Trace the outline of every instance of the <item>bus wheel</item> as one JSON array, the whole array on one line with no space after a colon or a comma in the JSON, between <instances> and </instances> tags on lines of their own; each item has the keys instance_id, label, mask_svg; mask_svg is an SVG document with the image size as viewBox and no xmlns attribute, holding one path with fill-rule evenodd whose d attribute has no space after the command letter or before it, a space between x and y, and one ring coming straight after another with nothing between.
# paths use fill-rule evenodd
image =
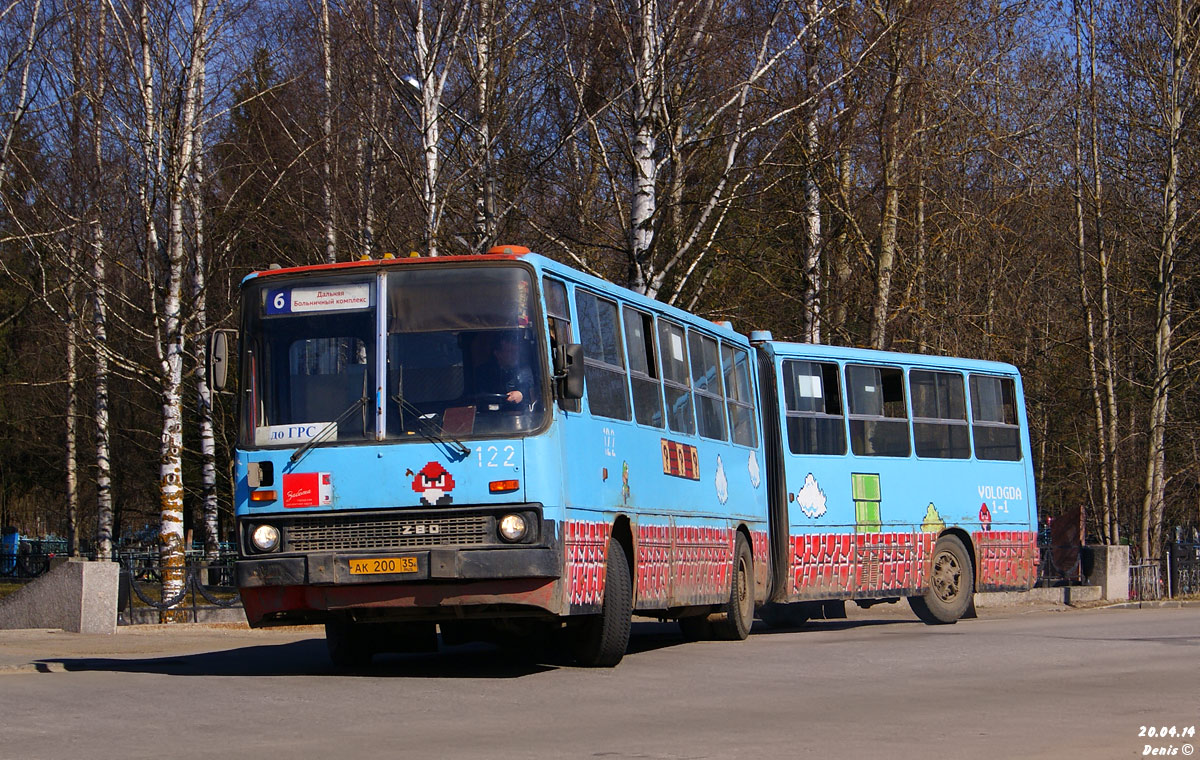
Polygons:
<instances>
[{"instance_id":1,"label":"bus wheel","mask_svg":"<svg viewBox=\"0 0 1200 760\"><path fill-rule=\"evenodd\" d=\"M606 568L604 595L600 614L591 616L575 631L574 652L577 663L587 667L613 667L621 661L628 645L630 635L632 611L632 593L630 573L623 547L615 538L610 538Z\"/></svg>"},{"instance_id":2,"label":"bus wheel","mask_svg":"<svg viewBox=\"0 0 1200 760\"><path fill-rule=\"evenodd\" d=\"M973 595L973 570L969 554L959 538L948 535L939 539L935 546L928 585L923 596L908 598L911 608L922 621L928 624L952 624L965 614L971 603Z\"/></svg>"},{"instance_id":3,"label":"bus wheel","mask_svg":"<svg viewBox=\"0 0 1200 760\"><path fill-rule=\"evenodd\" d=\"M716 614L710 617L713 639L734 641L747 639L754 617L754 573L752 553L743 534L738 533L735 544L734 559L729 600Z\"/></svg>"},{"instance_id":4,"label":"bus wheel","mask_svg":"<svg viewBox=\"0 0 1200 760\"><path fill-rule=\"evenodd\" d=\"M342 617L325 622L326 644L330 659L336 667L344 669L361 668L370 665L374 653L369 636L365 633L363 624L353 622Z\"/></svg>"}]
</instances>

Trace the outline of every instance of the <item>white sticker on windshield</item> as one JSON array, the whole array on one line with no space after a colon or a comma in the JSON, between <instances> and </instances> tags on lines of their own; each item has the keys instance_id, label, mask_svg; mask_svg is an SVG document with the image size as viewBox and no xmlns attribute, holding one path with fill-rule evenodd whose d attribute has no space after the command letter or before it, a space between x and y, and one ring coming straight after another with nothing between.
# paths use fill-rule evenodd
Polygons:
<instances>
[{"instance_id":1,"label":"white sticker on windshield","mask_svg":"<svg viewBox=\"0 0 1200 760\"><path fill-rule=\"evenodd\" d=\"M337 440L337 426L327 422L314 422L294 425L286 425L264 426L256 428L255 437L255 444L261 446L267 445L294 444L298 445L308 441L317 436L327 425L331 426L329 431L321 437L323 441L331 442Z\"/></svg>"},{"instance_id":2,"label":"white sticker on windshield","mask_svg":"<svg viewBox=\"0 0 1200 760\"><path fill-rule=\"evenodd\" d=\"M673 358L677 361L683 361L684 357L683 344L682 336L677 334L672 333L670 336L671 340L671 347Z\"/></svg>"},{"instance_id":3,"label":"white sticker on windshield","mask_svg":"<svg viewBox=\"0 0 1200 760\"><path fill-rule=\"evenodd\" d=\"M296 313L352 310L370 307L371 284L366 283L282 289L268 291L267 298L266 313L270 315Z\"/></svg>"}]
</instances>

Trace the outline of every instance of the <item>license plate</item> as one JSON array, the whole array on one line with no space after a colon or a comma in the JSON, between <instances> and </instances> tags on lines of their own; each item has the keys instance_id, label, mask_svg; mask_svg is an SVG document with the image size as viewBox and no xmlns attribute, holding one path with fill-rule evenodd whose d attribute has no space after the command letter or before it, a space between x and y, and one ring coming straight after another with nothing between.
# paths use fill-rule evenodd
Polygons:
<instances>
[{"instance_id":1,"label":"license plate","mask_svg":"<svg viewBox=\"0 0 1200 760\"><path fill-rule=\"evenodd\" d=\"M391 557L349 560L349 573L362 575L377 574L414 573L418 571L417 557L412 556L406 557Z\"/></svg>"}]
</instances>

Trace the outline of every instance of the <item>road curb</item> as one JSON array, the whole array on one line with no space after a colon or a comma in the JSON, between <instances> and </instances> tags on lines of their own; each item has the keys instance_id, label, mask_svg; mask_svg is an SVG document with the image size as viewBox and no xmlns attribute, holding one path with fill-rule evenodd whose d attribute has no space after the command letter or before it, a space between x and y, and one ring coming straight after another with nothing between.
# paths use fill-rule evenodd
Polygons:
<instances>
[{"instance_id":1,"label":"road curb","mask_svg":"<svg viewBox=\"0 0 1200 760\"><path fill-rule=\"evenodd\" d=\"M1200 601L1194 600L1148 600L1144 601L1126 602L1107 605L1103 609L1132 609L1179 608L1200 608Z\"/></svg>"}]
</instances>

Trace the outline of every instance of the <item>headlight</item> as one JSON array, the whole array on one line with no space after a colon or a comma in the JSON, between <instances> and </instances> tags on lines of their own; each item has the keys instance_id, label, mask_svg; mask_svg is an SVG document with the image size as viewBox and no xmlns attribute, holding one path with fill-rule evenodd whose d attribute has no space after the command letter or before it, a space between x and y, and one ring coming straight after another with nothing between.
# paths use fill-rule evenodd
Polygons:
<instances>
[{"instance_id":1,"label":"headlight","mask_svg":"<svg viewBox=\"0 0 1200 760\"><path fill-rule=\"evenodd\" d=\"M259 525L254 530L251 537L252 543L257 550L261 552L268 552L273 551L279 546L280 538L280 533L278 529L271 525Z\"/></svg>"},{"instance_id":2,"label":"headlight","mask_svg":"<svg viewBox=\"0 0 1200 760\"><path fill-rule=\"evenodd\" d=\"M518 514L508 514L501 518L499 525L500 536L505 540L511 542L519 541L524 538L527 532L527 524L525 518Z\"/></svg>"}]
</instances>

